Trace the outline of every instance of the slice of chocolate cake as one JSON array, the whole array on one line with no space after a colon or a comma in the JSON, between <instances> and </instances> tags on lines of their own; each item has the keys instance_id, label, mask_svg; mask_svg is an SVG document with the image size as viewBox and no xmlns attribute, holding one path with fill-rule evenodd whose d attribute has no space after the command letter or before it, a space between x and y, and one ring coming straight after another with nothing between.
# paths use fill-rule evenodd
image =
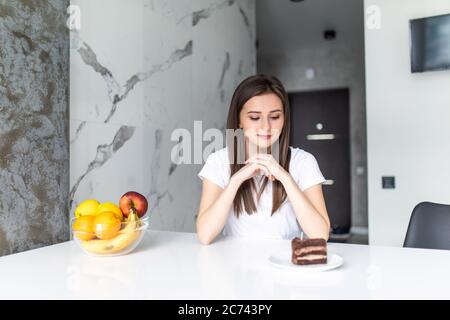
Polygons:
<instances>
[{"instance_id":1,"label":"slice of chocolate cake","mask_svg":"<svg viewBox=\"0 0 450 320\"><path fill-rule=\"evenodd\" d=\"M298 265L327 264L327 244L325 239L318 238L314 239L308 239L302 240L297 237L292 240L292 263Z\"/></svg>"}]
</instances>

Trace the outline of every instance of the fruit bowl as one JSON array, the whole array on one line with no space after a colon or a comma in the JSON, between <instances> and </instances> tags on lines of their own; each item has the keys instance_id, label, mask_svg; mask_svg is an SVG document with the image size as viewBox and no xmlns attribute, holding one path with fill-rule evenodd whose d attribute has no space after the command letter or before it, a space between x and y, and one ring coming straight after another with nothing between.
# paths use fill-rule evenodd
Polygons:
<instances>
[{"instance_id":1,"label":"fruit bowl","mask_svg":"<svg viewBox=\"0 0 450 320\"><path fill-rule=\"evenodd\" d=\"M136 215L130 215L127 219L114 226L115 230L112 234L110 225L100 224L94 225L90 228L85 229L93 231L80 231L79 225L77 228L73 228L77 218L73 218L71 221L71 231L73 239L83 251L92 256L103 256L110 257L128 254L138 246L142 239L149 224L149 216L140 218Z\"/></svg>"}]
</instances>

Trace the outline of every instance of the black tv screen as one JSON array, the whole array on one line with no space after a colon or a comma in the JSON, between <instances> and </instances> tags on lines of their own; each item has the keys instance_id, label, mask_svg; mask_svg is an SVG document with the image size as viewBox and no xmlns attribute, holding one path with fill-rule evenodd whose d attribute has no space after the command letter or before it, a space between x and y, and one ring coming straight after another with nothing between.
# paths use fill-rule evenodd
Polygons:
<instances>
[{"instance_id":1,"label":"black tv screen","mask_svg":"<svg viewBox=\"0 0 450 320\"><path fill-rule=\"evenodd\" d=\"M413 73L417 72L450 69L450 14L410 20L411 50L411 70Z\"/></svg>"}]
</instances>

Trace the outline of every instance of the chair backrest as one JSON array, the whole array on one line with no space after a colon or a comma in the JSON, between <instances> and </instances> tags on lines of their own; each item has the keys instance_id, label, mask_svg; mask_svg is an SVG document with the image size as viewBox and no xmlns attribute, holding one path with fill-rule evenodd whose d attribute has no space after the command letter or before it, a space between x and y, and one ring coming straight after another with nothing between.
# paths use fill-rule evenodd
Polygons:
<instances>
[{"instance_id":1,"label":"chair backrest","mask_svg":"<svg viewBox=\"0 0 450 320\"><path fill-rule=\"evenodd\" d=\"M450 250L450 205L441 204L429 202L421 202L413 209L403 247L438 249L443 249Z\"/></svg>"}]
</instances>

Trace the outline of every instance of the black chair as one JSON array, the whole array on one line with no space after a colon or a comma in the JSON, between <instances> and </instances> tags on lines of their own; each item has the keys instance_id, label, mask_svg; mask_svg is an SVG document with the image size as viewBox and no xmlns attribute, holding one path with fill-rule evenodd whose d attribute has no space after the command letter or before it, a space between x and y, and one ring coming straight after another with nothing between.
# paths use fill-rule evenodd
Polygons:
<instances>
[{"instance_id":1,"label":"black chair","mask_svg":"<svg viewBox=\"0 0 450 320\"><path fill-rule=\"evenodd\" d=\"M450 250L450 205L441 204L429 202L421 202L413 209L403 247L437 249L441 249Z\"/></svg>"}]
</instances>

